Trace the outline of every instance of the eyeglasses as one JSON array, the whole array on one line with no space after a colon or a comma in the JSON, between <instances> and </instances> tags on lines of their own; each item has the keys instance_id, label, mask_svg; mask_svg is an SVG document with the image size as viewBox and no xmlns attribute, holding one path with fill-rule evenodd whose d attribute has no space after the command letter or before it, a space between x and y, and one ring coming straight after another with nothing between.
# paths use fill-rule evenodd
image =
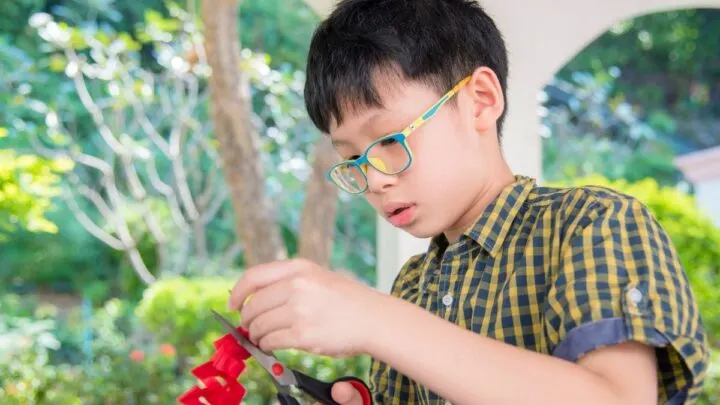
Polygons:
<instances>
[{"instance_id":1,"label":"eyeglasses","mask_svg":"<svg viewBox=\"0 0 720 405\"><path fill-rule=\"evenodd\" d=\"M407 142L407 138L411 133L419 128L435 115L437 111L469 81L471 77L467 77L458 83L439 100L402 131L381 137L373 142L360 157L335 164L327 173L327 178L337 186L348 193L357 194L365 192L368 187L367 171L369 166L387 175L396 175L406 170L412 163L412 152Z\"/></svg>"}]
</instances>

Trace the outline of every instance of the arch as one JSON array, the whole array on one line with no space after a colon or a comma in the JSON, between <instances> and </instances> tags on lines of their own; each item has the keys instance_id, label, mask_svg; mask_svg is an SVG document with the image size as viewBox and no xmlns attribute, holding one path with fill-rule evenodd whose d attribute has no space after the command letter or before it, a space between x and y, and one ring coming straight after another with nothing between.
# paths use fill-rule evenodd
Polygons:
<instances>
[{"instance_id":1,"label":"arch","mask_svg":"<svg viewBox=\"0 0 720 405\"><path fill-rule=\"evenodd\" d=\"M532 76L542 86L550 77L583 49L617 22L652 13L691 8L720 8L720 0L637 0L613 1L591 0L578 1L568 0L557 0L538 2L526 2L518 0L496 0L483 3L495 19L505 35L512 61L510 66L515 68L515 76L518 76L518 66L525 58L534 62L531 70L524 70L519 74Z\"/></svg>"}]
</instances>

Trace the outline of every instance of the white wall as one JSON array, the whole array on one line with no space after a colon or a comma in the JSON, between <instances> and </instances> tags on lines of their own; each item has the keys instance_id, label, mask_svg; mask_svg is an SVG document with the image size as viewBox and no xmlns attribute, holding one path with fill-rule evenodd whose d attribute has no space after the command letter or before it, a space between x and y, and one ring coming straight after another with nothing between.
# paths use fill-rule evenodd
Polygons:
<instances>
[{"instance_id":1,"label":"white wall","mask_svg":"<svg viewBox=\"0 0 720 405\"><path fill-rule=\"evenodd\" d=\"M705 211L711 218L717 227L720 227L720 178L715 180L706 181L696 185L697 200L699 208Z\"/></svg>"},{"instance_id":2,"label":"white wall","mask_svg":"<svg viewBox=\"0 0 720 405\"><path fill-rule=\"evenodd\" d=\"M541 142L539 134L538 94L551 77L575 55L616 22L639 15L679 8L720 7L720 0L487 0L481 2L495 20L505 37L510 57L510 74L508 86L508 115L504 135L504 150L509 163L515 172L536 177L541 181ZM388 291L397 272L411 254L425 249L428 241L418 240L386 225L382 219L378 219L378 289ZM321 15L326 15L334 4L335 0L306 0Z\"/></svg>"},{"instance_id":3,"label":"white wall","mask_svg":"<svg viewBox=\"0 0 720 405\"><path fill-rule=\"evenodd\" d=\"M695 186L696 198L698 207L709 215L718 227L720 227L720 147L712 148L691 153L681 156L675 159L675 164L683 173L688 180Z\"/></svg>"}]
</instances>

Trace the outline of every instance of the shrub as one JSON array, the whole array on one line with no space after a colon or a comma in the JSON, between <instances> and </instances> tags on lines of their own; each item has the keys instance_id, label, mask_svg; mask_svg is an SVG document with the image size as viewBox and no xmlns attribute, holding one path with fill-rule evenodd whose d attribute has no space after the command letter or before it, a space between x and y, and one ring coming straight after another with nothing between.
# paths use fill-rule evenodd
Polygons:
<instances>
[{"instance_id":1,"label":"shrub","mask_svg":"<svg viewBox=\"0 0 720 405\"><path fill-rule=\"evenodd\" d=\"M172 277L159 280L147 288L135 312L150 332L157 338L174 344L181 356L195 356L199 354L202 347L212 345L212 340L219 336L222 330L220 325L212 315L211 310L215 310L232 320L238 318L227 311L228 290L233 286L233 282L224 278L214 277L189 279L180 277Z\"/></svg>"},{"instance_id":2,"label":"shrub","mask_svg":"<svg viewBox=\"0 0 720 405\"><path fill-rule=\"evenodd\" d=\"M233 286L234 281L218 278L178 278L161 279L146 290L136 312L147 328L158 338L173 345L178 348L178 354L182 353L179 367L184 376L191 376L190 369L210 359L214 350L213 341L226 333L210 311L214 309L233 322L239 322L237 314L227 311L228 289ZM314 355L294 350L283 350L275 353L277 357L291 367L318 378L329 381L347 375L351 375L365 378L369 369L369 358L364 356L340 359ZM239 380L248 390L244 403L249 405L271 403L276 392L270 376L257 363L250 359L246 370L241 376ZM192 383L184 387L183 391L191 387Z\"/></svg>"},{"instance_id":3,"label":"shrub","mask_svg":"<svg viewBox=\"0 0 720 405\"><path fill-rule=\"evenodd\" d=\"M133 329L126 324L127 305L117 300L111 300L88 319L74 313L61 323L54 319L55 315L40 305L33 311L28 309L28 304L34 302L33 298L7 294L0 301L4 316L0 318L0 397L3 405L37 405L102 403L108 405L143 404L173 404L177 395L191 382L191 376L177 375L175 353L171 345L153 342L136 342L131 334ZM84 343L91 343L92 350L90 356L83 352ZM93 338L88 341L88 331Z\"/></svg>"},{"instance_id":4,"label":"shrub","mask_svg":"<svg viewBox=\"0 0 720 405\"><path fill-rule=\"evenodd\" d=\"M710 364L703 391L698 400L698 405L715 405L720 404L720 351L712 350Z\"/></svg>"}]
</instances>

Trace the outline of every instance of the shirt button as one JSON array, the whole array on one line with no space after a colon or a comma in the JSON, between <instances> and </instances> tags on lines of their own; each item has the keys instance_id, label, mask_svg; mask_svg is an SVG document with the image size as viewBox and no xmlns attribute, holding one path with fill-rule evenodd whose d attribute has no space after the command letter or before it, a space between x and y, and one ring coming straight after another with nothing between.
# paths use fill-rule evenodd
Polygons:
<instances>
[{"instance_id":1,"label":"shirt button","mask_svg":"<svg viewBox=\"0 0 720 405\"><path fill-rule=\"evenodd\" d=\"M628 297L631 303L636 306L642 301L643 297L643 295L641 291L636 288L633 288L628 291Z\"/></svg>"},{"instance_id":2,"label":"shirt button","mask_svg":"<svg viewBox=\"0 0 720 405\"><path fill-rule=\"evenodd\" d=\"M443 295L442 301L443 305L447 306L446 307L451 305L453 303L453 299L452 295L448 293L444 297Z\"/></svg>"}]
</instances>

